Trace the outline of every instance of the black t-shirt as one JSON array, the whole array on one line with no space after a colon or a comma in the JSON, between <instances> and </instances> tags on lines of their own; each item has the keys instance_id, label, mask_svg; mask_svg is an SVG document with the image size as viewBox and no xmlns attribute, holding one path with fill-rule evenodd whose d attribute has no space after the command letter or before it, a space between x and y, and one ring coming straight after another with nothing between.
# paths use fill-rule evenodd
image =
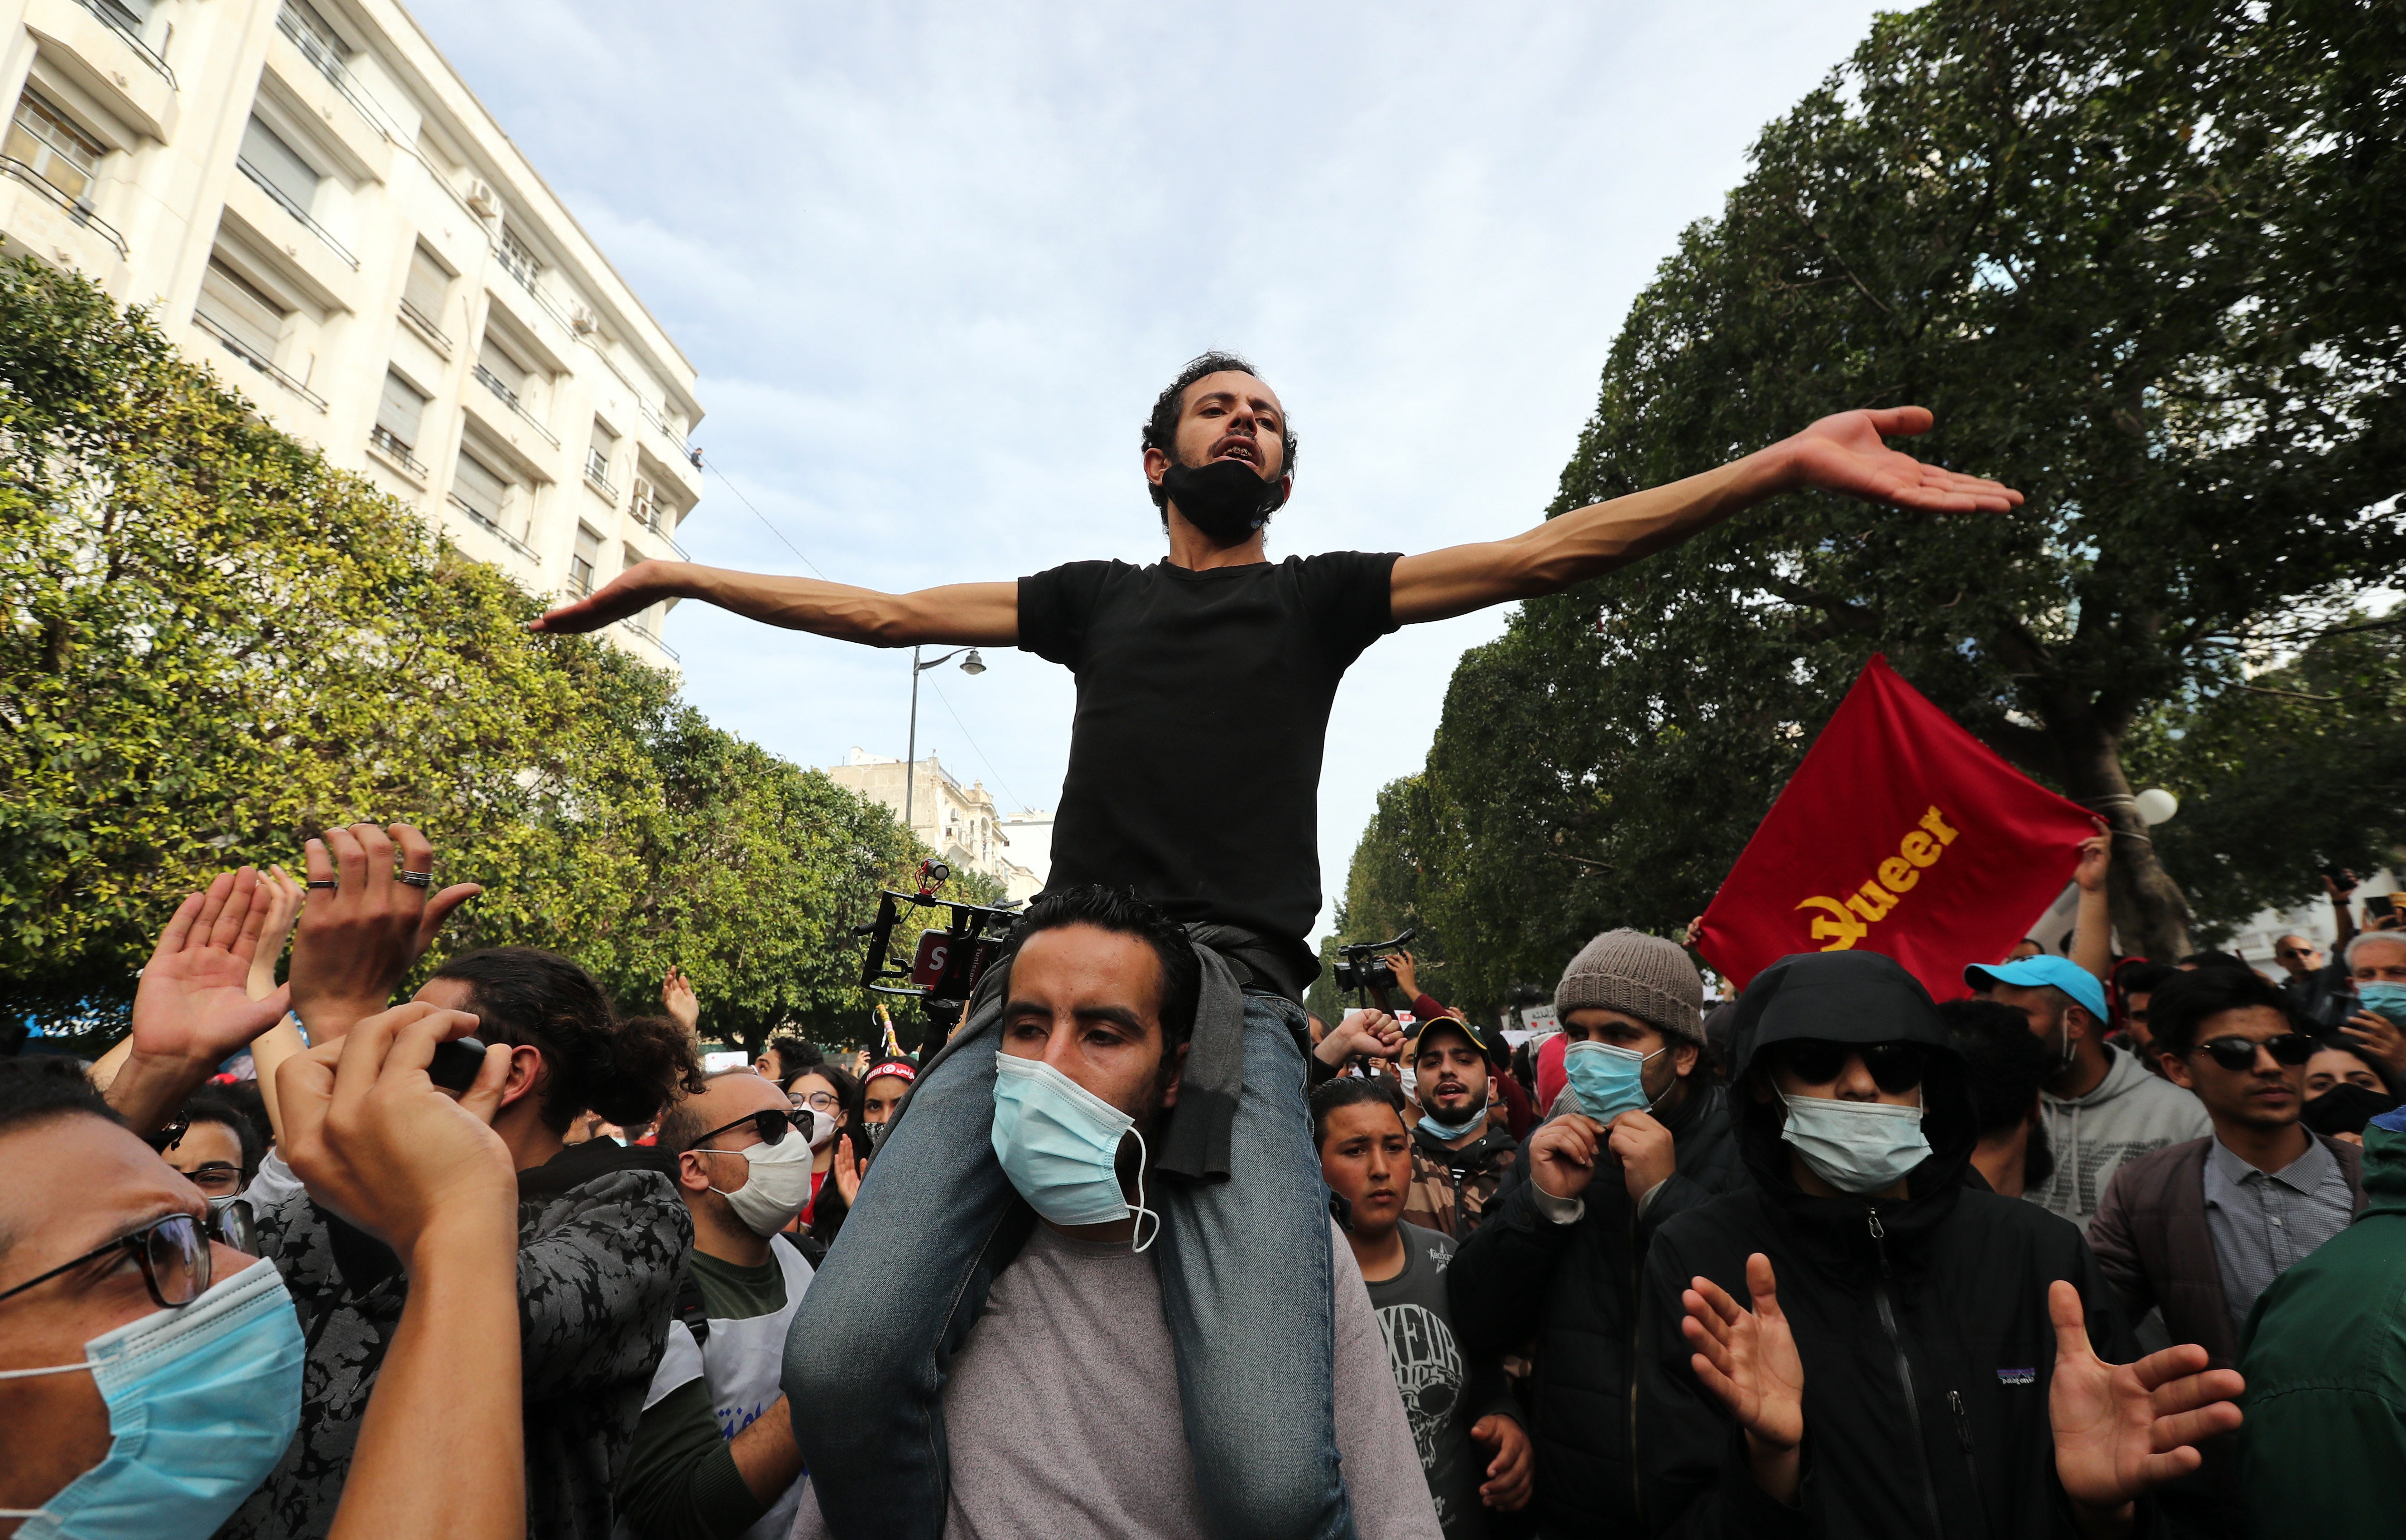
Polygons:
<instances>
[{"instance_id":1,"label":"black t-shirt","mask_svg":"<svg viewBox=\"0 0 2406 1540\"><path fill-rule=\"evenodd\" d=\"M1315 809L1327 717L1342 673L1373 640L1396 629L1389 595L1394 555L1345 552L1196 572L1161 562L1142 569L1113 560L1071 563L1019 580L1019 646L1073 670L1079 686L1069 765L1054 827L1049 889L1093 883L1135 890L1177 919L1238 925L1280 943L1303 981L1317 971L1304 940L1321 907Z\"/></svg>"},{"instance_id":2,"label":"black t-shirt","mask_svg":"<svg viewBox=\"0 0 2406 1540\"><path fill-rule=\"evenodd\" d=\"M1394 1278L1366 1284L1445 1540L1483 1540L1488 1525L1479 1492L1488 1458L1471 1440L1468 1430L1482 1417L1499 1412L1520 1420L1496 1357L1473 1362L1461 1347L1452 1328L1445 1273L1455 1254L1456 1241L1438 1232L1404 1222L1406 1266Z\"/></svg>"}]
</instances>

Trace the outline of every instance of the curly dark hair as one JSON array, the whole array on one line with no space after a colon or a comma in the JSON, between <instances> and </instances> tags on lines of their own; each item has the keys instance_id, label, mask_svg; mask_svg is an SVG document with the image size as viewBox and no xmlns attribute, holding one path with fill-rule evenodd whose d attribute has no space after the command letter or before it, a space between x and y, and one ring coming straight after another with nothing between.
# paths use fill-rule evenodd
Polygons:
<instances>
[{"instance_id":1,"label":"curly dark hair","mask_svg":"<svg viewBox=\"0 0 2406 1540\"><path fill-rule=\"evenodd\" d=\"M1142 430L1141 445L1144 448L1160 450L1177 464L1176 432L1184 410L1186 391L1198 381L1215 373L1233 372L1261 377L1258 370L1240 354L1211 349L1190 360L1160 393ZM1289 419L1281 413L1281 474L1294 475L1298 441ZM1163 487L1149 484L1149 493L1166 521L1168 494Z\"/></svg>"},{"instance_id":2,"label":"curly dark hair","mask_svg":"<svg viewBox=\"0 0 2406 1540\"><path fill-rule=\"evenodd\" d=\"M536 1047L543 1054L541 1121L555 1132L565 1132L578 1113L590 1109L624 1128L651 1123L681 1094L700 1089L701 1068L693 1045L677 1023L666 1017L618 1018L602 985L574 961L553 953L527 947L500 947L464 954L445 963L432 976L468 984L481 1041Z\"/></svg>"}]
</instances>

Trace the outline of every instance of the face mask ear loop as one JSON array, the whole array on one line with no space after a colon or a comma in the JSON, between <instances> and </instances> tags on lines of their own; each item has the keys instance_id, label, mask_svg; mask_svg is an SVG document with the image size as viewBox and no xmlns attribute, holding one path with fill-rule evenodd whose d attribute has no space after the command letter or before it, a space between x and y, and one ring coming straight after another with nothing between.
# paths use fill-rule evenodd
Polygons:
<instances>
[{"instance_id":1,"label":"face mask ear loop","mask_svg":"<svg viewBox=\"0 0 2406 1540\"><path fill-rule=\"evenodd\" d=\"M1137 1217L1135 1230L1140 1234L1144 1218L1151 1218L1154 1223L1151 1234L1134 1244L1133 1250L1139 1254L1158 1238L1161 1228L1160 1215L1144 1205L1144 1174L1148 1154L1143 1137L1131 1127L1129 1137L1136 1138L1139 1148L1139 1166L1137 1177L1137 1199L1130 1208Z\"/></svg>"},{"instance_id":2,"label":"face mask ear loop","mask_svg":"<svg viewBox=\"0 0 2406 1540\"><path fill-rule=\"evenodd\" d=\"M74 1363L43 1367L0 1371L0 1379L11 1379L91 1370L95 1366L87 1361ZM0 1510L0 1517L29 1516L43 1510Z\"/></svg>"}]
</instances>

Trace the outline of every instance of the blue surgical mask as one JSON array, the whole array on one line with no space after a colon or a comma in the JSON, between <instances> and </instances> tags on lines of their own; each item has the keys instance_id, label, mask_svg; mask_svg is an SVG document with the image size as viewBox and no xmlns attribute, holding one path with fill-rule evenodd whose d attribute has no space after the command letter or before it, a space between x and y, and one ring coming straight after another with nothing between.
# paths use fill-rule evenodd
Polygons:
<instances>
[{"instance_id":1,"label":"blue surgical mask","mask_svg":"<svg viewBox=\"0 0 2406 1540\"><path fill-rule=\"evenodd\" d=\"M1418 1128L1438 1141L1450 1143L1453 1140L1483 1132L1489 1114L1489 1108L1481 1107L1475 1117L1459 1125L1447 1125L1433 1116L1423 1116L1417 1124Z\"/></svg>"},{"instance_id":2,"label":"blue surgical mask","mask_svg":"<svg viewBox=\"0 0 2406 1540\"><path fill-rule=\"evenodd\" d=\"M1134 1247L1141 1252L1159 1233L1159 1216L1142 1205L1142 1177L1145 1151L1139 1134L1138 1202L1132 1210L1120 1183L1115 1165L1122 1139L1133 1133L1133 1119L1041 1060L998 1053L991 1143L1008 1179L1041 1217L1058 1225L1078 1226L1113 1222L1133 1213L1154 1220L1154 1229Z\"/></svg>"},{"instance_id":3,"label":"blue surgical mask","mask_svg":"<svg viewBox=\"0 0 2406 1540\"><path fill-rule=\"evenodd\" d=\"M1863 1197L1891 1189L1932 1153L1922 1129L1923 1108L1809 1096L1790 1096L1780 1093L1788 1110L1782 1137L1815 1174L1842 1192Z\"/></svg>"},{"instance_id":4,"label":"blue surgical mask","mask_svg":"<svg viewBox=\"0 0 2406 1540\"><path fill-rule=\"evenodd\" d=\"M2395 1024L2406 1026L2406 983L2383 981L2371 981L2357 983L2355 987L2357 997L2364 1009L2383 1017Z\"/></svg>"},{"instance_id":5,"label":"blue surgical mask","mask_svg":"<svg viewBox=\"0 0 2406 1540\"><path fill-rule=\"evenodd\" d=\"M20 1540L205 1540L275 1470L298 1427L304 1344L290 1297L275 1264L260 1261L205 1291L190 1305L152 1313L90 1340L83 1363L7 1372L3 1378L82 1371L92 1374L108 1410L113 1441L106 1457L35 1510L0 1510L0 1517L24 1518Z\"/></svg>"},{"instance_id":6,"label":"blue surgical mask","mask_svg":"<svg viewBox=\"0 0 2406 1540\"><path fill-rule=\"evenodd\" d=\"M1581 1113L1602 1123L1633 1109L1650 1109L1651 1100L1643 1089L1643 1066L1667 1049L1644 1056L1630 1049L1583 1039L1565 1046L1564 1067L1568 1083Z\"/></svg>"}]
</instances>

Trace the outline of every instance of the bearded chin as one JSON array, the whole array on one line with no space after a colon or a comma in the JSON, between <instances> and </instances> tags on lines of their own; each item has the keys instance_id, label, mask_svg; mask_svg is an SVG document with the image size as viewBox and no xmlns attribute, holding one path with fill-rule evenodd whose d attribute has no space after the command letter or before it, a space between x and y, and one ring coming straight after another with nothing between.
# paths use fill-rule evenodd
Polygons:
<instances>
[{"instance_id":1,"label":"bearded chin","mask_svg":"<svg viewBox=\"0 0 2406 1540\"><path fill-rule=\"evenodd\" d=\"M1466 1101L1458 1112L1451 1112L1433 1101L1425 1107L1426 1115L1441 1124L1454 1128L1461 1128L1475 1121L1479 1115L1486 1110L1484 1104L1474 1104Z\"/></svg>"}]
</instances>

